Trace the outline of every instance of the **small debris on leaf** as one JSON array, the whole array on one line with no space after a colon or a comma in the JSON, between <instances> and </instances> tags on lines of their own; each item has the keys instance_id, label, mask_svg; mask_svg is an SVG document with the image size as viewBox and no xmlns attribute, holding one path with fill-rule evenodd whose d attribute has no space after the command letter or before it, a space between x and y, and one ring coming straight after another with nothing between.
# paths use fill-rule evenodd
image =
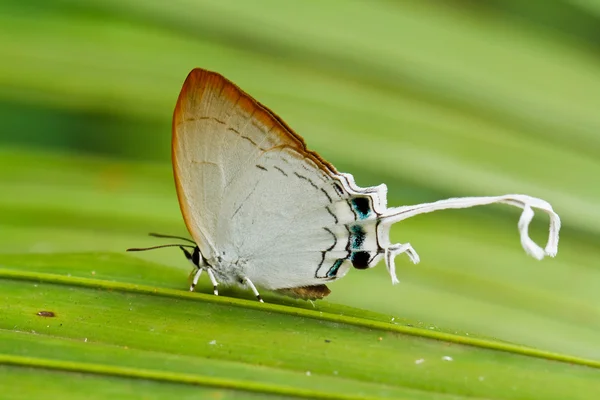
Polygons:
<instances>
[{"instance_id":1,"label":"small debris on leaf","mask_svg":"<svg viewBox=\"0 0 600 400\"><path fill-rule=\"evenodd\" d=\"M50 311L40 311L36 314L39 316L44 317L56 317L56 314L54 312Z\"/></svg>"}]
</instances>

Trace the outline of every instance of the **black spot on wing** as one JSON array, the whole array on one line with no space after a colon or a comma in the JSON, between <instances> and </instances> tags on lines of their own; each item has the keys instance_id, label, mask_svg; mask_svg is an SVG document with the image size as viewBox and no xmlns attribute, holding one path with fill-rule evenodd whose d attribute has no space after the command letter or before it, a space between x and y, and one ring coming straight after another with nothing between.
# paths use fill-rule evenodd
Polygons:
<instances>
[{"instance_id":1,"label":"black spot on wing","mask_svg":"<svg viewBox=\"0 0 600 400\"><path fill-rule=\"evenodd\" d=\"M369 197L356 197L351 200L351 205L359 219L363 219L368 218L372 211Z\"/></svg>"},{"instance_id":2,"label":"black spot on wing","mask_svg":"<svg viewBox=\"0 0 600 400\"><path fill-rule=\"evenodd\" d=\"M351 256L351 261L355 269L365 269L369 267L370 254L366 251L359 251L357 252L353 252Z\"/></svg>"}]
</instances>

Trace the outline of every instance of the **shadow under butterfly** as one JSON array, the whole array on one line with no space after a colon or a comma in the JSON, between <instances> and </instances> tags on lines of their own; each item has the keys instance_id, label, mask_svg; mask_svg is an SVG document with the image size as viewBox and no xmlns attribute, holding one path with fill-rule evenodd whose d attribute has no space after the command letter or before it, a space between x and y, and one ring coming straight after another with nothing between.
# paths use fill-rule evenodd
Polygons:
<instances>
[{"instance_id":1,"label":"shadow under butterfly","mask_svg":"<svg viewBox=\"0 0 600 400\"><path fill-rule=\"evenodd\" d=\"M444 209L464 208L495 203L509 204L523 209L518 225L522 245L526 252L537 259L557 254L560 219L547 201L520 194L487 197L452 198L431 203L387 208L386 185L362 188L357 186L352 175L338 172L334 166L306 147L304 140L273 112L219 74L198 68L191 71L184 83L175 108L172 127L172 162L179 203L187 228L194 240L166 235L151 234L158 237L182 239L191 243L127 249L131 252L178 245L194 267L191 292L205 270L218 295L218 284L247 286L261 302L258 287L305 299L321 299L331 293L326 284L344 276L350 268L365 269L373 267L383 259L394 284L398 282L395 270L395 257L404 252L415 265L420 257L409 243L390 243L389 232L393 224L416 215ZM528 236L528 227L534 215L533 208L538 208L550 215L549 239L544 250Z\"/></svg>"}]
</instances>

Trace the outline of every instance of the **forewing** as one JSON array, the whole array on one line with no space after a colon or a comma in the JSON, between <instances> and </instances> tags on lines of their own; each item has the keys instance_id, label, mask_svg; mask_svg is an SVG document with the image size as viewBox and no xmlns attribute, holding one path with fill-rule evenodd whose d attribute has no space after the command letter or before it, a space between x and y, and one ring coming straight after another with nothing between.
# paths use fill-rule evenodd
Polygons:
<instances>
[{"instance_id":1,"label":"forewing","mask_svg":"<svg viewBox=\"0 0 600 400\"><path fill-rule=\"evenodd\" d=\"M256 166L265 153L275 154L280 151L289 151L301 155L321 171L335 172L334 168L315 153L308 151L302 138L295 134L273 113L219 74L195 68L186 79L176 105L173 121L172 154L174 174L180 207L188 229L206 257L216 256L223 244L230 241L226 238L220 237L220 243L216 243L219 230L231 221L219 219L228 213L222 213L222 207L228 201L247 195L238 191L239 181L247 171L255 169L260 172ZM252 180L244 185L251 188Z\"/></svg>"}]
</instances>

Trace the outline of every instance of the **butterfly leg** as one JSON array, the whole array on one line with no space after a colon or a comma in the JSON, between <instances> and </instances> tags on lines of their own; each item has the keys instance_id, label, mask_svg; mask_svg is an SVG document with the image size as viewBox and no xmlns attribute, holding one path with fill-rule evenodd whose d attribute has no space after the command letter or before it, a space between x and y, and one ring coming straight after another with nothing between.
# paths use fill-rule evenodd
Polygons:
<instances>
[{"instance_id":1,"label":"butterfly leg","mask_svg":"<svg viewBox=\"0 0 600 400\"><path fill-rule=\"evenodd\" d=\"M200 277L205 269L206 269L208 275L210 280L213 285L213 291L214 295L218 295L218 288L217 290L218 283L211 269L204 267L199 267L196 272L192 281L192 283L190 287L190 291L194 291Z\"/></svg>"},{"instance_id":2,"label":"butterfly leg","mask_svg":"<svg viewBox=\"0 0 600 400\"><path fill-rule=\"evenodd\" d=\"M218 296L218 288L217 290L218 283L213 272L210 268L208 268L206 269L210 280L213 285L213 293Z\"/></svg>"},{"instance_id":3,"label":"butterfly leg","mask_svg":"<svg viewBox=\"0 0 600 400\"><path fill-rule=\"evenodd\" d=\"M203 268L198 268L195 274L194 275L192 282L190 286L190 291L194 291L195 288L203 271Z\"/></svg>"},{"instance_id":4,"label":"butterfly leg","mask_svg":"<svg viewBox=\"0 0 600 400\"><path fill-rule=\"evenodd\" d=\"M395 257L400 254L406 253L410 260L415 264L419 263L420 259L417 253L414 249L409 243L403 244L398 243L391 245L385 249L385 253L386 263L389 272L392 279L392 283L395 284L399 283L395 271Z\"/></svg>"},{"instance_id":5,"label":"butterfly leg","mask_svg":"<svg viewBox=\"0 0 600 400\"><path fill-rule=\"evenodd\" d=\"M258 300L260 302L264 303L264 302L257 289L250 279L246 277L243 277L240 282L243 284L245 284L250 287L250 288Z\"/></svg>"}]
</instances>

